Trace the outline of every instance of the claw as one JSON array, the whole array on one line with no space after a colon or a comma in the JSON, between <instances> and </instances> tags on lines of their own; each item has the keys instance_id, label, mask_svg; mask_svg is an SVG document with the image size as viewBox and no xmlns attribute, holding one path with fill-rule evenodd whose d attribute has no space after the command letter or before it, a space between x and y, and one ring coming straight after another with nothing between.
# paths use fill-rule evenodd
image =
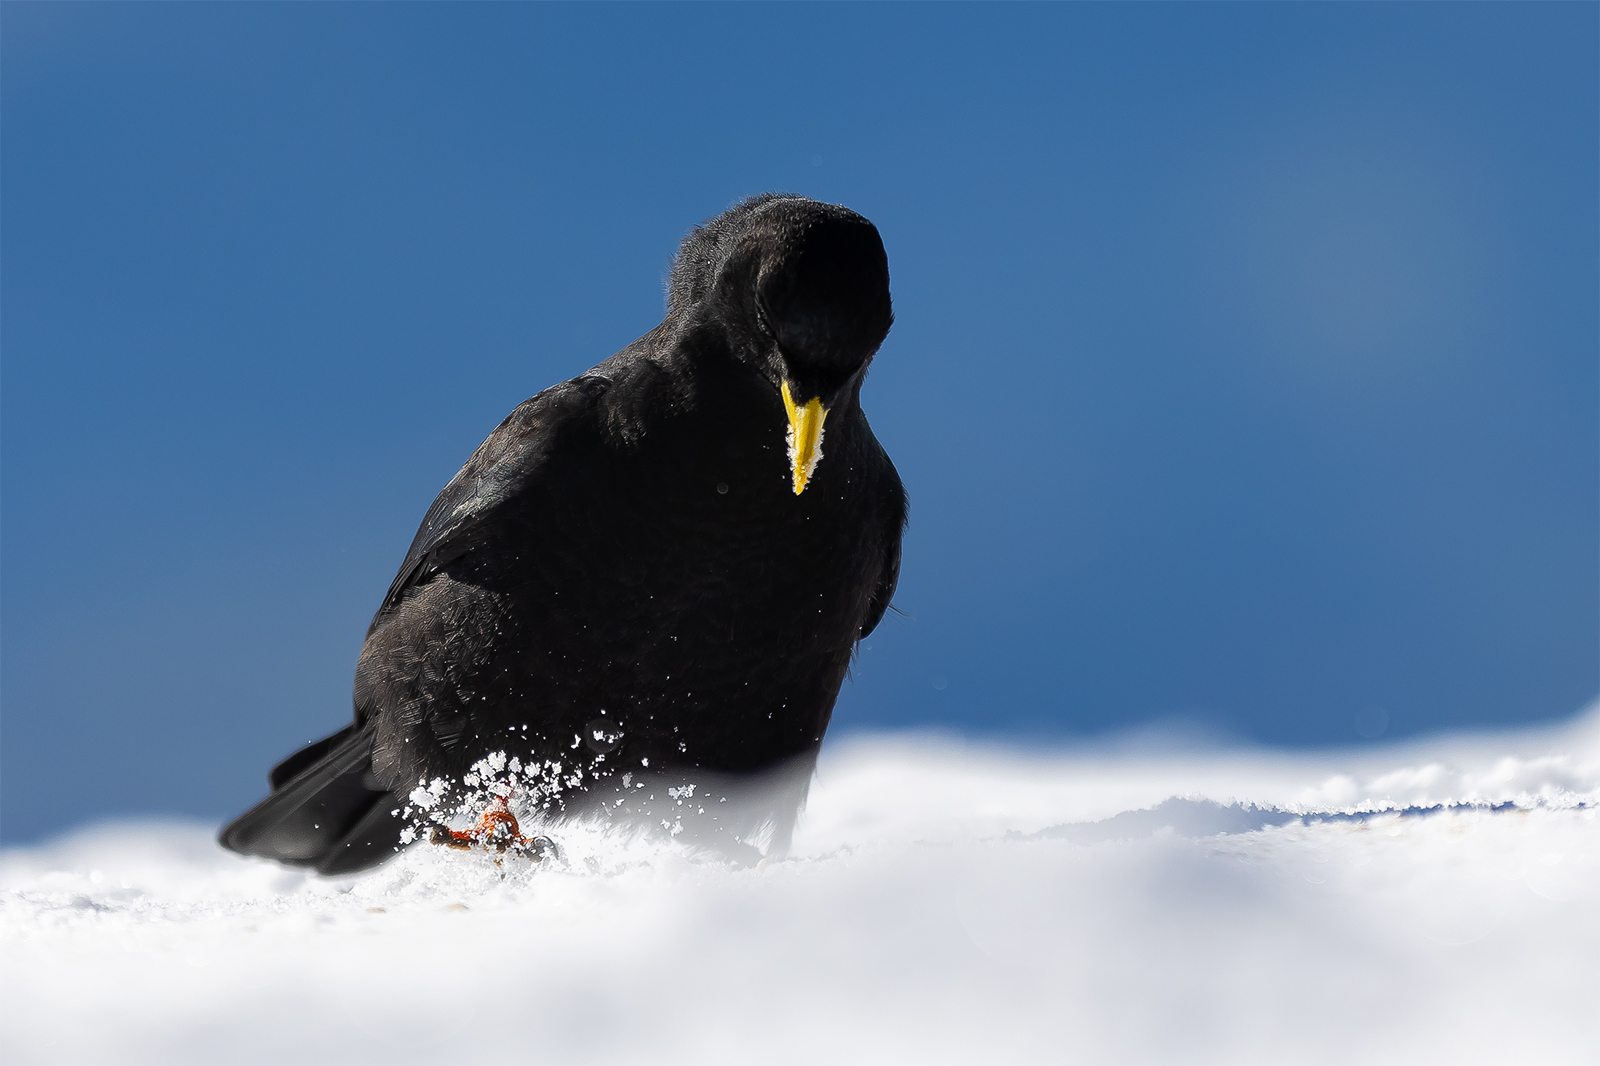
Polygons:
<instances>
[{"instance_id":1,"label":"claw","mask_svg":"<svg viewBox=\"0 0 1600 1066\"><path fill-rule=\"evenodd\" d=\"M523 835L518 820L509 808L510 789L508 785L505 795L495 794L475 826L466 830L455 830L442 826L434 826L430 833L430 842L460 850L468 850L476 843L498 852L513 850L525 853L536 860L542 859L553 851L553 843L545 836L528 837Z\"/></svg>"}]
</instances>

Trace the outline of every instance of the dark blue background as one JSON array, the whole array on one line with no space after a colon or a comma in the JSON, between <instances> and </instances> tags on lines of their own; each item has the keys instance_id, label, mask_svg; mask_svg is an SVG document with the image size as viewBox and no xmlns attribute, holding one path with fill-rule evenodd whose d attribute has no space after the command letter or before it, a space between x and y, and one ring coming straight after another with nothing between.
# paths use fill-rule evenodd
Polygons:
<instances>
[{"instance_id":1,"label":"dark blue background","mask_svg":"<svg viewBox=\"0 0 1600 1066\"><path fill-rule=\"evenodd\" d=\"M258 797L271 761L348 718L351 673L364 628L432 495L515 402L598 361L659 321L668 259L689 225L756 191L780 188L851 205L879 224L891 256L898 322L869 380L864 403L913 495L899 617L875 633L836 712L836 730L926 725L1056 740L1176 717L1273 744L1360 743L1360 735L1516 723L1574 712L1600 689L1597 619L1597 7L1591 5L651 7L7 4L3 10L4 835L20 841L105 813L164 811L222 817Z\"/></svg>"}]
</instances>

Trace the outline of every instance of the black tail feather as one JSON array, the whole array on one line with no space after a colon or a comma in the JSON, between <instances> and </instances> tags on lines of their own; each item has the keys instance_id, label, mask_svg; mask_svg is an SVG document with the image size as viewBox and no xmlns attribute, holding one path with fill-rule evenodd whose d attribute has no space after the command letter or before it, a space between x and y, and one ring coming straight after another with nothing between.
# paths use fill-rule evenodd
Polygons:
<instances>
[{"instance_id":1,"label":"black tail feather","mask_svg":"<svg viewBox=\"0 0 1600 1066\"><path fill-rule=\"evenodd\" d=\"M371 867L393 856L400 846L400 834L404 826L398 815L399 804L393 795L385 792L350 830L316 864L317 872L327 875L347 874Z\"/></svg>"},{"instance_id":2,"label":"black tail feather","mask_svg":"<svg viewBox=\"0 0 1600 1066\"><path fill-rule=\"evenodd\" d=\"M269 783L272 791L277 791L309 766L320 760L357 730L357 726L353 724L330 736L308 744L279 763L269 773Z\"/></svg>"},{"instance_id":3,"label":"black tail feather","mask_svg":"<svg viewBox=\"0 0 1600 1066\"><path fill-rule=\"evenodd\" d=\"M271 772L275 792L223 829L218 842L237 853L271 858L289 865L311 867L323 873L348 873L370 867L392 856L400 845L401 821L390 813L398 805L389 791L376 787L371 775L371 730L352 726L291 756Z\"/></svg>"}]
</instances>

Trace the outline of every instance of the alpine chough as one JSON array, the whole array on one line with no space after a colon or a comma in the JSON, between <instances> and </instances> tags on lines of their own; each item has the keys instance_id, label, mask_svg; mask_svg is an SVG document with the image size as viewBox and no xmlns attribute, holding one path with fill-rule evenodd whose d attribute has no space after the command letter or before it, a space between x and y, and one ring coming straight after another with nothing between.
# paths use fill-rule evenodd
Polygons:
<instances>
[{"instance_id":1,"label":"alpine chough","mask_svg":"<svg viewBox=\"0 0 1600 1066\"><path fill-rule=\"evenodd\" d=\"M508 803L532 803L545 820L600 815L662 826L745 858L784 848L857 642L879 625L897 585L907 501L900 479L858 404L865 371L893 322L886 254L875 226L851 210L793 195L761 194L696 227L681 243L670 277L664 322L588 372L519 404L435 499L370 626L356 668L353 724L299 751L270 771L271 795L222 830L226 848L335 874L376 865L412 839L422 812L437 821L451 795L477 802L486 836L510 819ZM445 842L473 834L444 826Z\"/></svg>"}]
</instances>

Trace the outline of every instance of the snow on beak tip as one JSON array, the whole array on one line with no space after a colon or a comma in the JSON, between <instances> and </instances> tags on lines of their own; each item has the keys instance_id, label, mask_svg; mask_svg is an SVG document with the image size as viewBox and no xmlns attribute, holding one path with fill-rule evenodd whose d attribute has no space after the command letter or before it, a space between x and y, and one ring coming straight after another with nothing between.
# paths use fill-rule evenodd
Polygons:
<instances>
[{"instance_id":1,"label":"snow on beak tip","mask_svg":"<svg viewBox=\"0 0 1600 1066\"><path fill-rule=\"evenodd\" d=\"M793 491L797 496L803 492L822 456L823 422L827 413L819 397L813 397L800 406L796 404L789 384L786 380L780 388L790 424L787 435L788 451L793 480Z\"/></svg>"}]
</instances>

